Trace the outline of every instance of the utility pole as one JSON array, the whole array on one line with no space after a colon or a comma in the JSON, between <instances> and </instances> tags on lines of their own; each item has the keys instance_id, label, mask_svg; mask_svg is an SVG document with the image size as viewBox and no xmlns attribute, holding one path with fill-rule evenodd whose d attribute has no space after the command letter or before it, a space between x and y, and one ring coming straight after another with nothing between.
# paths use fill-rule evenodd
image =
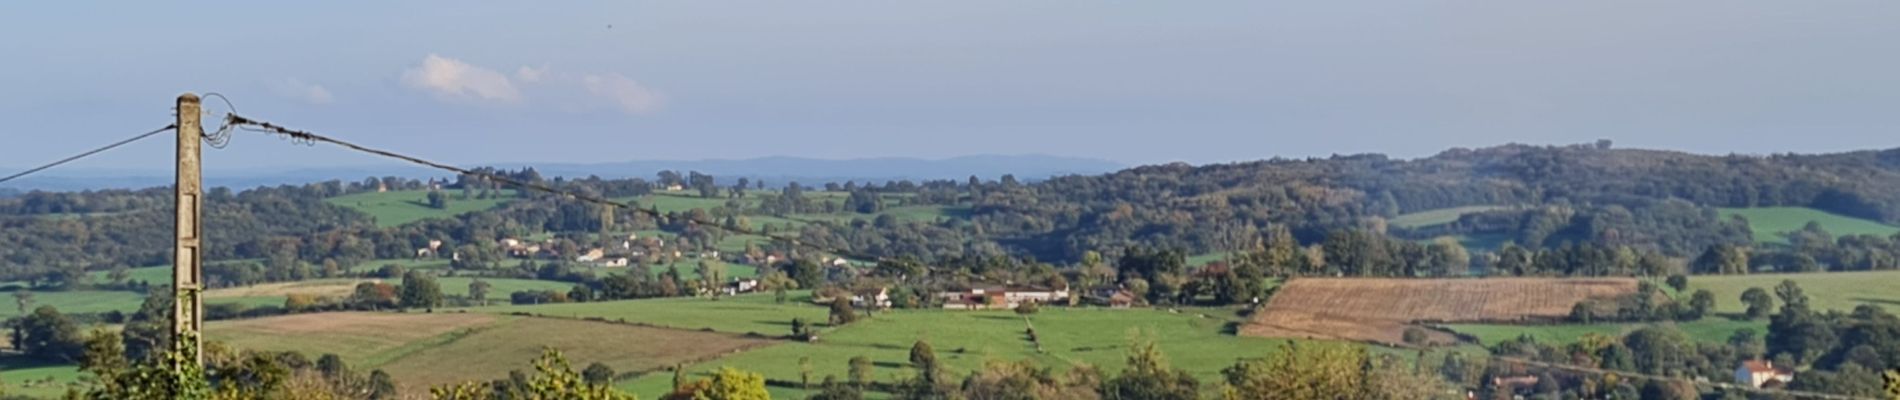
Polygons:
<instances>
[{"instance_id":1,"label":"utility pole","mask_svg":"<svg viewBox=\"0 0 1900 400\"><path fill-rule=\"evenodd\" d=\"M181 362L191 362L195 366L202 366L202 327L203 323L201 250L202 226L202 178L201 153L202 134L200 97L191 93L184 93L177 98L176 109L177 156L175 189L176 195L174 271L173 283L174 297L172 334L174 348L184 353ZM173 366L182 370L183 365Z\"/></svg>"}]
</instances>

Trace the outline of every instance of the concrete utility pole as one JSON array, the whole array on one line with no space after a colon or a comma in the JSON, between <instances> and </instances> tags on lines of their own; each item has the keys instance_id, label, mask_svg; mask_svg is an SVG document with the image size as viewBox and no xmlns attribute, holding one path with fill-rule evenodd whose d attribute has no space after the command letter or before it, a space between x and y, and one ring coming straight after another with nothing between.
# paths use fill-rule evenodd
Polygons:
<instances>
[{"instance_id":1,"label":"concrete utility pole","mask_svg":"<svg viewBox=\"0 0 1900 400\"><path fill-rule=\"evenodd\" d=\"M201 366L203 361L201 341L203 320L202 293L201 243L202 233L201 217L202 199L201 152L202 134L200 97L191 93L184 93L176 99L176 126L177 140L175 242L173 287L174 291L173 330L174 348L183 351L189 361Z\"/></svg>"}]
</instances>

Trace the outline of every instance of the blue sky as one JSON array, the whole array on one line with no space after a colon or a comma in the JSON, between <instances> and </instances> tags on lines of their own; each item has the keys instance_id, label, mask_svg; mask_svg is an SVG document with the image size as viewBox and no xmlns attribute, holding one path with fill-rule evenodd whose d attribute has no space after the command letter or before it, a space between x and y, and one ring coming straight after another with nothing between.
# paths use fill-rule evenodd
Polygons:
<instances>
[{"instance_id":1,"label":"blue sky","mask_svg":"<svg viewBox=\"0 0 1900 400\"><path fill-rule=\"evenodd\" d=\"M5 2L0 13L0 119L6 120L0 167L26 166L164 125L170 100L182 91L222 91L252 116L457 163L732 158L782 155L830 158L1036 153L1101 158L1129 163L1206 162L1363 152L1423 157L1449 147L1507 143L1577 143L1608 137L1620 145L1718 153L1813 152L1900 146L1900 3L1888 1L1287 2L1261 1L958 1L877 2L743 1L601 2ZM374 160L330 149L297 147L272 139L247 135L207 155L209 166L237 168L372 164ZM84 168L164 168L168 142L153 140L75 165Z\"/></svg>"}]
</instances>

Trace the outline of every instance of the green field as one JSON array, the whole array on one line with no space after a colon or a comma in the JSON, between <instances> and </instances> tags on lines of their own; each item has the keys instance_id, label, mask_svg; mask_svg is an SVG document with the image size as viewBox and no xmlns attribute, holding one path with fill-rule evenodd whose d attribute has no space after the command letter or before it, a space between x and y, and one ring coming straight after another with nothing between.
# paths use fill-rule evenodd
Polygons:
<instances>
[{"instance_id":1,"label":"green field","mask_svg":"<svg viewBox=\"0 0 1900 400\"><path fill-rule=\"evenodd\" d=\"M127 291L79 290L77 291L32 291L32 303L26 309L27 313L43 305L50 305L65 314L109 312L115 310L128 313L136 311L144 299L144 295ZM23 315L10 292L6 298L8 304L0 307L0 320Z\"/></svg>"},{"instance_id":2,"label":"green field","mask_svg":"<svg viewBox=\"0 0 1900 400\"><path fill-rule=\"evenodd\" d=\"M1418 228L1444 224L1456 221L1460 217L1466 214L1502 209L1508 207L1493 205L1475 205L1427 210L1403 214L1388 220L1389 225L1404 228Z\"/></svg>"},{"instance_id":3,"label":"green field","mask_svg":"<svg viewBox=\"0 0 1900 400\"><path fill-rule=\"evenodd\" d=\"M772 293L750 294L713 300L705 298L673 298L621 301L487 307L469 310L490 313L509 313L522 312L548 316L576 318L595 317L611 320L643 323L658 326L695 330L709 328L715 331L741 334L751 332L774 336L790 334L790 321L794 318L802 318L808 321L821 322L826 320L828 309L804 303L810 295L799 291L786 304L776 304Z\"/></svg>"},{"instance_id":4,"label":"green field","mask_svg":"<svg viewBox=\"0 0 1900 400\"><path fill-rule=\"evenodd\" d=\"M331 204L349 208L365 213L374 219L378 227L387 227L396 226L423 219L452 217L460 214L493 208L513 198L506 196L500 198L460 200L460 192L456 190L445 191L451 198L445 209L428 208L427 197L428 190L411 190L409 191L370 192L334 197L325 200Z\"/></svg>"},{"instance_id":5,"label":"green field","mask_svg":"<svg viewBox=\"0 0 1900 400\"><path fill-rule=\"evenodd\" d=\"M382 369L396 377L403 393L418 395L433 385L504 378L510 370L531 370L530 364L546 346L562 350L576 369L598 361L623 372L649 371L673 364L713 357L742 349L772 344L767 340L731 335L575 320L526 318L482 313L385 313L341 312L213 322L208 328L208 338L241 349L302 352L313 359L323 354L337 354L358 371Z\"/></svg>"},{"instance_id":6,"label":"green field","mask_svg":"<svg viewBox=\"0 0 1900 400\"><path fill-rule=\"evenodd\" d=\"M814 368L814 383L829 374L845 379L849 358L863 355L873 360L875 380L893 381L914 375L908 368L908 350L919 339L927 340L950 370L965 373L990 360L1031 360L1059 371L1078 364L1093 364L1112 374L1122 369L1130 336L1136 329L1156 337L1173 365L1190 371L1206 383L1218 379L1219 370L1242 358L1263 356L1275 350L1279 339L1245 338L1222 333L1233 320L1232 311L1219 309L1188 309L1178 313L1147 309L1123 310L1050 308L1031 317L1044 348L1039 353L1025 336L1025 319L1013 313L994 311L943 311L931 310L890 312L824 333L818 343L788 343L747 352L690 367L690 371L701 374L724 365L760 372L769 379L797 381L800 375L799 358L810 357ZM667 390L671 377L660 373L629 382L622 386L644 397L653 397ZM774 387L775 396L798 395L797 391Z\"/></svg>"},{"instance_id":7,"label":"green field","mask_svg":"<svg viewBox=\"0 0 1900 400\"><path fill-rule=\"evenodd\" d=\"M1752 329L1758 334L1766 334L1767 321L1739 321L1718 317L1709 317L1701 320L1688 322L1574 324L1546 325L1459 324L1445 325L1454 331L1475 336L1485 345L1511 340L1523 335L1533 336L1540 343L1554 344L1574 342L1586 334L1596 334L1615 337L1649 326L1674 326L1694 340L1723 344L1737 329Z\"/></svg>"},{"instance_id":8,"label":"green field","mask_svg":"<svg viewBox=\"0 0 1900 400\"><path fill-rule=\"evenodd\" d=\"M1814 308L1846 311L1863 304L1877 305L1892 311L1900 312L1900 271L1858 271L1850 272L1788 274L1722 275L1698 275L1690 277L1690 290L1708 289L1716 296L1718 312L1731 313L1742 313L1746 308L1739 299L1741 293L1751 287L1759 287L1772 293L1774 287L1784 280L1793 280L1802 288Z\"/></svg>"},{"instance_id":9,"label":"green field","mask_svg":"<svg viewBox=\"0 0 1900 400\"><path fill-rule=\"evenodd\" d=\"M68 385L79 380L82 374L75 365L46 363L29 359L21 356L0 357L0 378L5 384L6 395L16 395L37 398L58 398L64 394Z\"/></svg>"},{"instance_id":10,"label":"green field","mask_svg":"<svg viewBox=\"0 0 1900 400\"><path fill-rule=\"evenodd\" d=\"M562 292L568 292L575 284L567 282L521 279L491 278L480 278L490 285L488 299L492 302L506 303L510 293L521 291L528 291L551 290ZM445 296L468 296L469 285L476 278L470 277L437 277L436 282ZM402 280L394 280L393 284L400 284Z\"/></svg>"},{"instance_id":11,"label":"green field","mask_svg":"<svg viewBox=\"0 0 1900 400\"><path fill-rule=\"evenodd\" d=\"M386 265L397 265L407 270L441 269L449 267L451 261L446 259L428 259L381 259L366 261L353 266L349 266L346 271L359 273L376 271Z\"/></svg>"},{"instance_id":12,"label":"green field","mask_svg":"<svg viewBox=\"0 0 1900 400\"><path fill-rule=\"evenodd\" d=\"M1747 220L1757 242L1766 243L1785 244L1789 243L1784 233L1801 230L1809 221L1817 222L1827 231L1837 237L1846 235L1865 234L1887 236L1900 232L1900 228L1869 220L1839 215L1804 207L1761 207L1757 208L1720 208L1721 217L1740 216Z\"/></svg>"}]
</instances>

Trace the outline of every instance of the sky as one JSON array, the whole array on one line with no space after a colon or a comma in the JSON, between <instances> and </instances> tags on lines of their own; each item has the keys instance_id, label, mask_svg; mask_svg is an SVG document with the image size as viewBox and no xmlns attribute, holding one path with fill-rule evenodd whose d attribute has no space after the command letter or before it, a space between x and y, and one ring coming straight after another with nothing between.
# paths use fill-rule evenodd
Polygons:
<instances>
[{"instance_id":1,"label":"sky","mask_svg":"<svg viewBox=\"0 0 1900 400\"><path fill-rule=\"evenodd\" d=\"M1747 0L1697 1L1030 1L871 1L465 2L461 1L185 2L3 2L0 14L0 136L0 168L31 166L168 124L173 100L180 92L221 92L246 116L454 163L573 162L790 156L821 158L906 157L939 158L977 154L1044 154L1096 158L1136 164L1182 161L1198 163L1372 152L1419 158L1450 148L1512 143L1563 144L1612 139L1617 145L1708 153L1826 152L1900 145L1900 2ZM279 168L375 164L377 160L329 148L303 146L242 132L227 149L207 150L207 168ZM171 141L156 138L72 165L82 168L167 168Z\"/></svg>"}]
</instances>

